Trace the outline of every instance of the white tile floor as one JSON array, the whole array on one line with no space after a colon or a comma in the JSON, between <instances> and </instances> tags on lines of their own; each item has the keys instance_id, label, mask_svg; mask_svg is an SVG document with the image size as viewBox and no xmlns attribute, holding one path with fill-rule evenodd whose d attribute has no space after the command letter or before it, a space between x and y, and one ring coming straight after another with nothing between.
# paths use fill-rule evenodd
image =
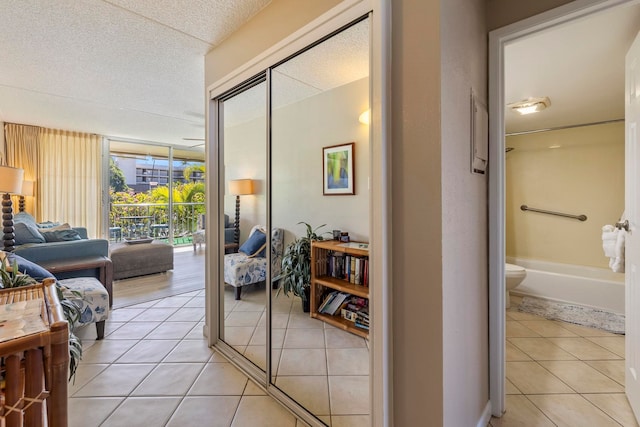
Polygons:
<instances>
[{"instance_id":1,"label":"white tile floor","mask_svg":"<svg viewBox=\"0 0 640 427\"><path fill-rule=\"evenodd\" d=\"M202 334L204 311L204 290L189 293L113 310L106 325L105 340L95 341L95 328L91 325L79 331L84 347L84 355L75 380L69 387L70 426L142 426L146 427L203 425L240 427L283 426L305 426L219 354L207 346ZM369 422L369 399L357 399L348 395L354 390L366 390L361 395L368 398L368 366L353 360L368 360L368 349L363 340L314 320L310 324L308 315L296 312L289 301L289 313L276 313L275 324L281 326L274 335L279 337L276 352L280 368L276 382L277 386L292 395L327 424L334 427L365 427ZM229 304L227 340L247 355L254 349L264 360L264 336L259 336L264 319L261 313L255 313L249 296L247 300ZM309 371L309 365L320 366L323 372ZM308 363L314 357L318 359L317 365Z\"/></svg>"},{"instance_id":2,"label":"white tile floor","mask_svg":"<svg viewBox=\"0 0 640 427\"><path fill-rule=\"evenodd\" d=\"M84 346L84 356L78 370L75 382L69 385L70 427L113 426L123 427L187 426L254 427L293 427L305 425L254 384L243 374L213 350L208 348L202 334L204 311L204 290L113 310L106 326L105 340L95 341L95 328L87 327L80 331Z\"/></svg>"},{"instance_id":3,"label":"white tile floor","mask_svg":"<svg viewBox=\"0 0 640 427\"><path fill-rule=\"evenodd\" d=\"M274 380L276 386L301 404L328 425L351 426L369 425L369 349L367 340L313 318L303 312L300 299L283 295L273 291L272 304L272 341L273 352L272 356ZM242 300L236 302L232 292L225 292L225 340L263 370L266 368L265 325L265 292L263 286L243 288Z\"/></svg>"},{"instance_id":4,"label":"white tile floor","mask_svg":"<svg viewBox=\"0 0 640 427\"><path fill-rule=\"evenodd\" d=\"M512 298L512 308L507 311L506 344L506 412L502 418L492 418L489 426L498 427L525 426L572 426L589 427L614 426L638 427L624 393L624 336L563 322L549 320L517 311L518 300Z\"/></svg>"}]
</instances>

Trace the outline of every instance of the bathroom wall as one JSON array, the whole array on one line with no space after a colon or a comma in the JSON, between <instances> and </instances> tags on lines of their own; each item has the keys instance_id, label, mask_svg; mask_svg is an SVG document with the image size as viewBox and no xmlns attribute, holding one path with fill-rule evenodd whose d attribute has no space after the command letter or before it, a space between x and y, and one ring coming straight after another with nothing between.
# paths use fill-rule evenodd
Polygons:
<instances>
[{"instance_id":1,"label":"bathroom wall","mask_svg":"<svg viewBox=\"0 0 640 427\"><path fill-rule=\"evenodd\" d=\"M604 257L601 238L602 225L615 223L624 210L624 122L507 137L506 145L515 149L506 154L506 256L517 257L571 264L608 268L608 258ZM520 205L579 215L584 213L588 218L586 222L520 210Z\"/></svg>"}]
</instances>

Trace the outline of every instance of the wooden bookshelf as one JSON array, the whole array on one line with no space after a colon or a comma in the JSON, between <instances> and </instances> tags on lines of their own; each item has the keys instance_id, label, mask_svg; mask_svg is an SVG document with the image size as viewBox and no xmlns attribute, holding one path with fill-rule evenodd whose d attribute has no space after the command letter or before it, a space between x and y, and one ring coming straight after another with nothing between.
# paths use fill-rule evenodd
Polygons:
<instances>
[{"instance_id":1,"label":"wooden bookshelf","mask_svg":"<svg viewBox=\"0 0 640 427\"><path fill-rule=\"evenodd\" d=\"M356 297L365 298L368 302L369 296L369 287L361 284L352 283L347 280L330 276L328 262L330 254L347 255L369 260L368 243L358 242L352 242L348 245L340 241L333 240L329 241L313 241L311 247L311 271L310 316L323 321L341 329L348 331L364 338L368 338L369 330L355 326L355 323L342 317L340 311L334 315L319 312L319 308L323 302L324 297L328 290L335 290L348 293Z\"/></svg>"}]
</instances>

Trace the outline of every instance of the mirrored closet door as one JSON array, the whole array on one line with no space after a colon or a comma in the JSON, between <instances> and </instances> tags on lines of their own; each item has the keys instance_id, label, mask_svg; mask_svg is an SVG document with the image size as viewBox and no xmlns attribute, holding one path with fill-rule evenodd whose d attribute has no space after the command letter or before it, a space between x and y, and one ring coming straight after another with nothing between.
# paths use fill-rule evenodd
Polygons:
<instances>
[{"instance_id":1,"label":"mirrored closet door","mask_svg":"<svg viewBox=\"0 0 640 427\"><path fill-rule=\"evenodd\" d=\"M312 414L317 425L369 424L370 404L368 253L370 226L369 201L370 154L368 116L369 106L370 18L365 17L267 70L259 83L245 85L219 99L222 135L219 142L224 180L223 212L234 224L238 199L240 203L238 246L225 245L226 254L220 256L219 264L224 273L224 283L220 283L221 340L233 349L235 357L245 359L266 376L257 379L277 398L288 399L292 408L299 406ZM308 232L315 233L322 243L307 243ZM240 184L251 187L251 191L237 189Z\"/></svg>"},{"instance_id":2,"label":"mirrored closet door","mask_svg":"<svg viewBox=\"0 0 640 427\"><path fill-rule=\"evenodd\" d=\"M224 259L222 263L225 285L223 295L220 299L220 312L224 314L224 320L221 324L220 338L260 369L266 371L266 301L265 286L266 274L264 250L264 237L256 247L249 239L256 233L264 235L267 217L266 204L266 185L267 181L266 160L266 82L262 81L232 95L221 103L221 127L224 137L223 163L224 179L223 217L224 221ZM251 259L243 252L251 248Z\"/></svg>"},{"instance_id":3,"label":"mirrored closet door","mask_svg":"<svg viewBox=\"0 0 640 427\"><path fill-rule=\"evenodd\" d=\"M369 20L363 20L272 69L271 163L272 203L272 226L285 230L285 246L289 246L292 261L300 252L295 240L306 237L308 226L331 245L335 244L333 232L346 233L351 241L369 242L369 127L358 118L369 109ZM357 285L350 272L344 277L346 253L330 250L313 249L325 258L310 266L319 277L327 274L326 255L331 253L335 271L334 276L314 283L314 296L308 295L310 306L306 312L299 295L281 293L271 299L272 364L270 382L330 426L331 418L343 416L363 417L369 414L369 368L368 331L343 318L341 308L352 302L354 314L367 300L361 297L368 292L361 279ZM350 295L332 312L319 313L320 305L328 298L339 293ZM342 271L338 272L337 263L343 263Z\"/></svg>"}]
</instances>

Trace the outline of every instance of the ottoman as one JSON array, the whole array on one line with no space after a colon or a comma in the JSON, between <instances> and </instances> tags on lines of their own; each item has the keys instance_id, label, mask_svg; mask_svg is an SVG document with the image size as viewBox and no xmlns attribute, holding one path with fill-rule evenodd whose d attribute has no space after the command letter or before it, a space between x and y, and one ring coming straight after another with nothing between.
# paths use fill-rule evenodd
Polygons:
<instances>
[{"instance_id":1,"label":"ottoman","mask_svg":"<svg viewBox=\"0 0 640 427\"><path fill-rule=\"evenodd\" d=\"M123 279L138 276L163 272L173 269L173 246L159 241L154 241L149 243L138 243L134 244L126 243L118 243L110 247L110 257L113 264L113 279Z\"/></svg>"},{"instance_id":2,"label":"ottoman","mask_svg":"<svg viewBox=\"0 0 640 427\"><path fill-rule=\"evenodd\" d=\"M68 299L76 303L80 309L80 317L75 325L83 325L91 323L96 323L97 340L101 340L104 336L105 321L109 315L109 295L106 289L99 280L93 277L81 277L59 280L57 281L61 285L63 295Z\"/></svg>"}]
</instances>

